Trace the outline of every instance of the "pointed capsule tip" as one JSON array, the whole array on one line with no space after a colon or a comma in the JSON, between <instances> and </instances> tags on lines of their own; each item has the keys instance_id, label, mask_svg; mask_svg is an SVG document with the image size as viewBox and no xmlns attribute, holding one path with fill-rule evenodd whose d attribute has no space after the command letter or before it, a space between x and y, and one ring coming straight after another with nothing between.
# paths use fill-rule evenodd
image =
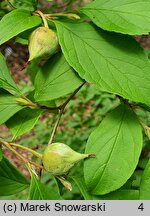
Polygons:
<instances>
[{"instance_id":1,"label":"pointed capsule tip","mask_svg":"<svg viewBox=\"0 0 150 216\"><path fill-rule=\"evenodd\" d=\"M28 62L31 62L34 58L33 57L29 57Z\"/></svg>"},{"instance_id":2,"label":"pointed capsule tip","mask_svg":"<svg viewBox=\"0 0 150 216\"><path fill-rule=\"evenodd\" d=\"M96 154L88 154L88 157L96 157Z\"/></svg>"}]
</instances>

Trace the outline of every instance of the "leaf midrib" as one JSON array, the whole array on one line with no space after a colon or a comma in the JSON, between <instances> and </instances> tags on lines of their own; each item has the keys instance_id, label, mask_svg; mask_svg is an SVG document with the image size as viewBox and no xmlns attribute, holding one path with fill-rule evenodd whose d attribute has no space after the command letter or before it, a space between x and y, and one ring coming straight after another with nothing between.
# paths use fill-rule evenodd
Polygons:
<instances>
[{"instance_id":1,"label":"leaf midrib","mask_svg":"<svg viewBox=\"0 0 150 216\"><path fill-rule=\"evenodd\" d=\"M112 66L117 69L118 72L120 72L120 74L124 76L126 79L126 80L130 81L130 83L134 86L136 86L136 88L140 88L134 84L136 83L131 82L133 81L131 80L127 77L126 78L125 74L120 71L119 68L118 69L115 65L111 64L113 63L111 62L97 50L95 49L89 44L84 40L83 41L82 37L78 36L77 34L70 30L70 28L65 25L62 24L64 23L59 22L57 22L63 26L65 26L65 28L78 38L84 43L98 53L99 55L103 57L106 62L107 62ZM140 93L141 95L145 100L146 101L148 100L146 100L144 95ZM135 66L138 68L140 68L138 66L134 65ZM124 88L123 90L125 92L126 92ZM100 75L98 72L99 76L100 76ZM141 67L140 69L142 70ZM128 91L127 94L128 96ZM122 61L121 59L120 61Z\"/></svg>"},{"instance_id":2,"label":"leaf midrib","mask_svg":"<svg viewBox=\"0 0 150 216\"><path fill-rule=\"evenodd\" d=\"M8 179L11 181L21 185L28 185L28 183L24 183L20 181L15 180L17 179L12 179L9 177L7 177L1 176L0 179L5 179L3 180ZM10 182L10 184L11 184L11 183Z\"/></svg>"},{"instance_id":3,"label":"leaf midrib","mask_svg":"<svg viewBox=\"0 0 150 216\"><path fill-rule=\"evenodd\" d=\"M108 164L110 160L114 150L116 146L117 140L120 133L121 128L123 123L123 121L126 111L124 110L122 114L122 116L120 122L120 123L116 137L114 141L113 147L114 146L110 152L110 153L107 160L105 164L106 164L104 169L103 170L100 178L98 182L94 188L91 190L95 190L99 184L104 175L107 168ZM96 176L99 169L100 168L98 168L93 177L93 180L95 176Z\"/></svg>"},{"instance_id":4,"label":"leaf midrib","mask_svg":"<svg viewBox=\"0 0 150 216\"><path fill-rule=\"evenodd\" d=\"M123 11L113 10L102 8L98 8L92 7L94 8L87 8L90 10L102 11L106 11L114 13L115 12L117 12L117 14L127 14L132 15L136 16L134 15L140 16L145 18L145 17L150 19L150 16L143 15L134 13L130 12L132 13L128 12L124 11L126 12Z\"/></svg>"}]
</instances>

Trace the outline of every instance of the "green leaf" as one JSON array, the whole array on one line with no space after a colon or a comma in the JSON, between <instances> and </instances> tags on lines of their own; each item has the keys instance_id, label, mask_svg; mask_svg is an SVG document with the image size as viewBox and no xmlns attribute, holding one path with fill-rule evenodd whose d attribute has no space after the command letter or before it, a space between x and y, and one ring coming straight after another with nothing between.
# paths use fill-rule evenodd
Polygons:
<instances>
[{"instance_id":1,"label":"green leaf","mask_svg":"<svg viewBox=\"0 0 150 216\"><path fill-rule=\"evenodd\" d=\"M19 105L16 101L16 97L15 97L7 92L7 91L0 89L0 124L3 124L4 123L11 117L20 110L24 108L24 106Z\"/></svg>"},{"instance_id":2,"label":"green leaf","mask_svg":"<svg viewBox=\"0 0 150 216\"><path fill-rule=\"evenodd\" d=\"M139 191L137 190L126 189L125 191L125 189L121 189L105 195L101 195L95 196L97 195L91 195L88 191L85 183L83 177L75 176L74 175L73 179L77 185L80 190L80 191L83 196L85 200L138 200L139 198Z\"/></svg>"},{"instance_id":3,"label":"green leaf","mask_svg":"<svg viewBox=\"0 0 150 216\"><path fill-rule=\"evenodd\" d=\"M96 84L104 90L111 93L117 94L125 98L138 102L144 103L150 106L150 99L149 95L150 89L150 78L149 74L150 68L150 64L148 59L138 44L134 39L129 36L106 32L93 26L89 23L75 24L55 21L56 26L58 31L58 35L61 46L66 59L69 63L79 74L82 78L89 82Z\"/></svg>"},{"instance_id":4,"label":"green leaf","mask_svg":"<svg viewBox=\"0 0 150 216\"><path fill-rule=\"evenodd\" d=\"M9 0L9 1L13 7L14 6L16 8L21 8L32 11L36 9L37 5L37 0Z\"/></svg>"},{"instance_id":5,"label":"green leaf","mask_svg":"<svg viewBox=\"0 0 150 216\"><path fill-rule=\"evenodd\" d=\"M31 61L29 65L28 65L26 69L26 73L29 74L31 82L34 84L35 78L37 74L37 73L40 69L40 68L37 64L36 62L32 61Z\"/></svg>"},{"instance_id":6,"label":"green leaf","mask_svg":"<svg viewBox=\"0 0 150 216\"><path fill-rule=\"evenodd\" d=\"M86 184L85 184L83 176L73 176L72 178L77 185L79 189L85 200L93 200L94 198L94 196L89 193L87 189Z\"/></svg>"},{"instance_id":7,"label":"green leaf","mask_svg":"<svg viewBox=\"0 0 150 216\"><path fill-rule=\"evenodd\" d=\"M17 36L15 42L18 43L20 43L22 45L28 45L28 40L18 37Z\"/></svg>"},{"instance_id":8,"label":"green leaf","mask_svg":"<svg viewBox=\"0 0 150 216\"><path fill-rule=\"evenodd\" d=\"M7 14L1 19L0 24L0 30L1 28L0 35L0 45L22 32L26 30L34 27L40 25L41 21L41 20L39 17L35 16L31 16L30 12L27 11L22 9L16 9Z\"/></svg>"},{"instance_id":9,"label":"green leaf","mask_svg":"<svg viewBox=\"0 0 150 216\"><path fill-rule=\"evenodd\" d=\"M19 192L25 189L29 186L29 184L27 180L11 163L4 157L0 163L0 196L6 196L14 194Z\"/></svg>"},{"instance_id":10,"label":"green leaf","mask_svg":"<svg viewBox=\"0 0 150 216\"><path fill-rule=\"evenodd\" d=\"M86 153L95 153L96 157L90 159L85 161L84 168L84 172L85 180L88 190L93 194L97 195L101 195L106 194L115 190L119 188L124 185L126 181L130 178L134 171L138 163L138 162L142 147L142 131L138 121L134 113L125 106L121 105L118 107L109 114L91 134L88 140L86 148Z\"/></svg>"},{"instance_id":11,"label":"green leaf","mask_svg":"<svg viewBox=\"0 0 150 216\"><path fill-rule=\"evenodd\" d=\"M18 91L18 88L13 80L14 79L12 79L7 66L4 58L2 54L0 52L0 88L8 89Z\"/></svg>"},{"instance_id":12,"label":"green leaf","mask_svg":"<svg viewBox=\"0 0 150 216\"><path fill-rule=\"evenodd\" d=\"M140 199L143 200L150 200L150 160L149 160L145 168L141 179L140 188Z\"/></svg>"},{"instance_id":13,"label":"green leaf","mask_svg":"<svg viewBox=\"0 0 150 216\"><path fill-rule=\"evenodd\" d=\"M147 34L150 32L150 1L148 0L120 0L108 0L96 0L88 4L82 8L81 7L81 11L89 17L90 17L93 22L97 25L105 30L118 32L126 34L136 35Z\"/></svg>"},{"instance_id":14,"label":"green leaf","mask_svg":"<svg viewBox=\"0 0 150 216\"><path fill-rule=\"evenodd\" d=\"M37 76L36 75L34 86L35 84L35 100L38 101L43 101L52 100L60 97L65 95L66 94L70 93L82 84L83 82L75 72L69 65L62 54L58 54L53 57L53 59L49 59L42 69L38 71Z\"/></svg>"},{"instance_id":15,"label":"green leaf","mask_svg":"<svg viewBox=\"0 0 150 216\"><path fill-rule=\"evenodd\" d=\"M2 147L0 145L0 162L2 160L3 156L2 151Z\"/></svg>"},{"instance_id":16,"label":"green leaf","mask_svg":"<svg viewBox=\"0 0 150 216\"><path fill-rule=\"evenodd\" d=\"M32 200L60 200L61 198L59 194L54 189L54 188L47 187L38 180L37 179L35 175L32 175L31 183L30 188L30 194L29 199Z\"/></svg>"},{"instance_id":17,"label":"green leaf","mask_svg":"<svg viewBox=\"0 0 150 216\"><path fill-rule=\"evenodd\" d=\"M118 190L105 195L99 196L98 195L99 199L104 200L139 200L139 190L125 189L120 189Z\"/></svg>"},{"instance_id":18,"label":"green leaf","mask_svg":"<svg viewBox=\"0 0 150 216\"><path fill-rule=\"evenodd\" d=\"M13 139L15 139L20 136L26 133L32 129L38 120L38 119L40 115L43 111L35 109L26 108L18 112L6 122L6 125L10 130L13 135Z\"/></svg>"}]
</instances>

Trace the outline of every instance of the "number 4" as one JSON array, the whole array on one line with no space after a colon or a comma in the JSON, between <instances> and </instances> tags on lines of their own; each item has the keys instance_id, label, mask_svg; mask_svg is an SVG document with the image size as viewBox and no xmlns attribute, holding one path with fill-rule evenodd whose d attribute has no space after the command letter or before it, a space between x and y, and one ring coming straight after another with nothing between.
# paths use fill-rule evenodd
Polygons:
<instances>
[{"instance_id":1,"label":"number 4","mask_svg":"<svg viewBox=\"0 0 150 216\"><path fill-rule=\"evenodd\" d=\"M138 208L139 210L143 211L144 209L143 203L141 203Z\"/></svg>"}]
</instances>

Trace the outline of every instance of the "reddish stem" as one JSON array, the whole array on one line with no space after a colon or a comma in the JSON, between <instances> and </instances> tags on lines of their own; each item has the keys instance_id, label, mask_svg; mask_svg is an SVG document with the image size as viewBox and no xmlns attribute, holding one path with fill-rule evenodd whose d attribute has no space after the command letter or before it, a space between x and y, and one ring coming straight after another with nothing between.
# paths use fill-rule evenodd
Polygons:
<instances>
[{"instance_id":1,"label":"reddish stem","mask_svg":"<svg viewBox=\"0 0 150 216\"><path fill-rule=\"evenodd\" d=\"M92 157L96 157L96 154L90 154L87 156Z\"/></svg>"}]
</instances>

